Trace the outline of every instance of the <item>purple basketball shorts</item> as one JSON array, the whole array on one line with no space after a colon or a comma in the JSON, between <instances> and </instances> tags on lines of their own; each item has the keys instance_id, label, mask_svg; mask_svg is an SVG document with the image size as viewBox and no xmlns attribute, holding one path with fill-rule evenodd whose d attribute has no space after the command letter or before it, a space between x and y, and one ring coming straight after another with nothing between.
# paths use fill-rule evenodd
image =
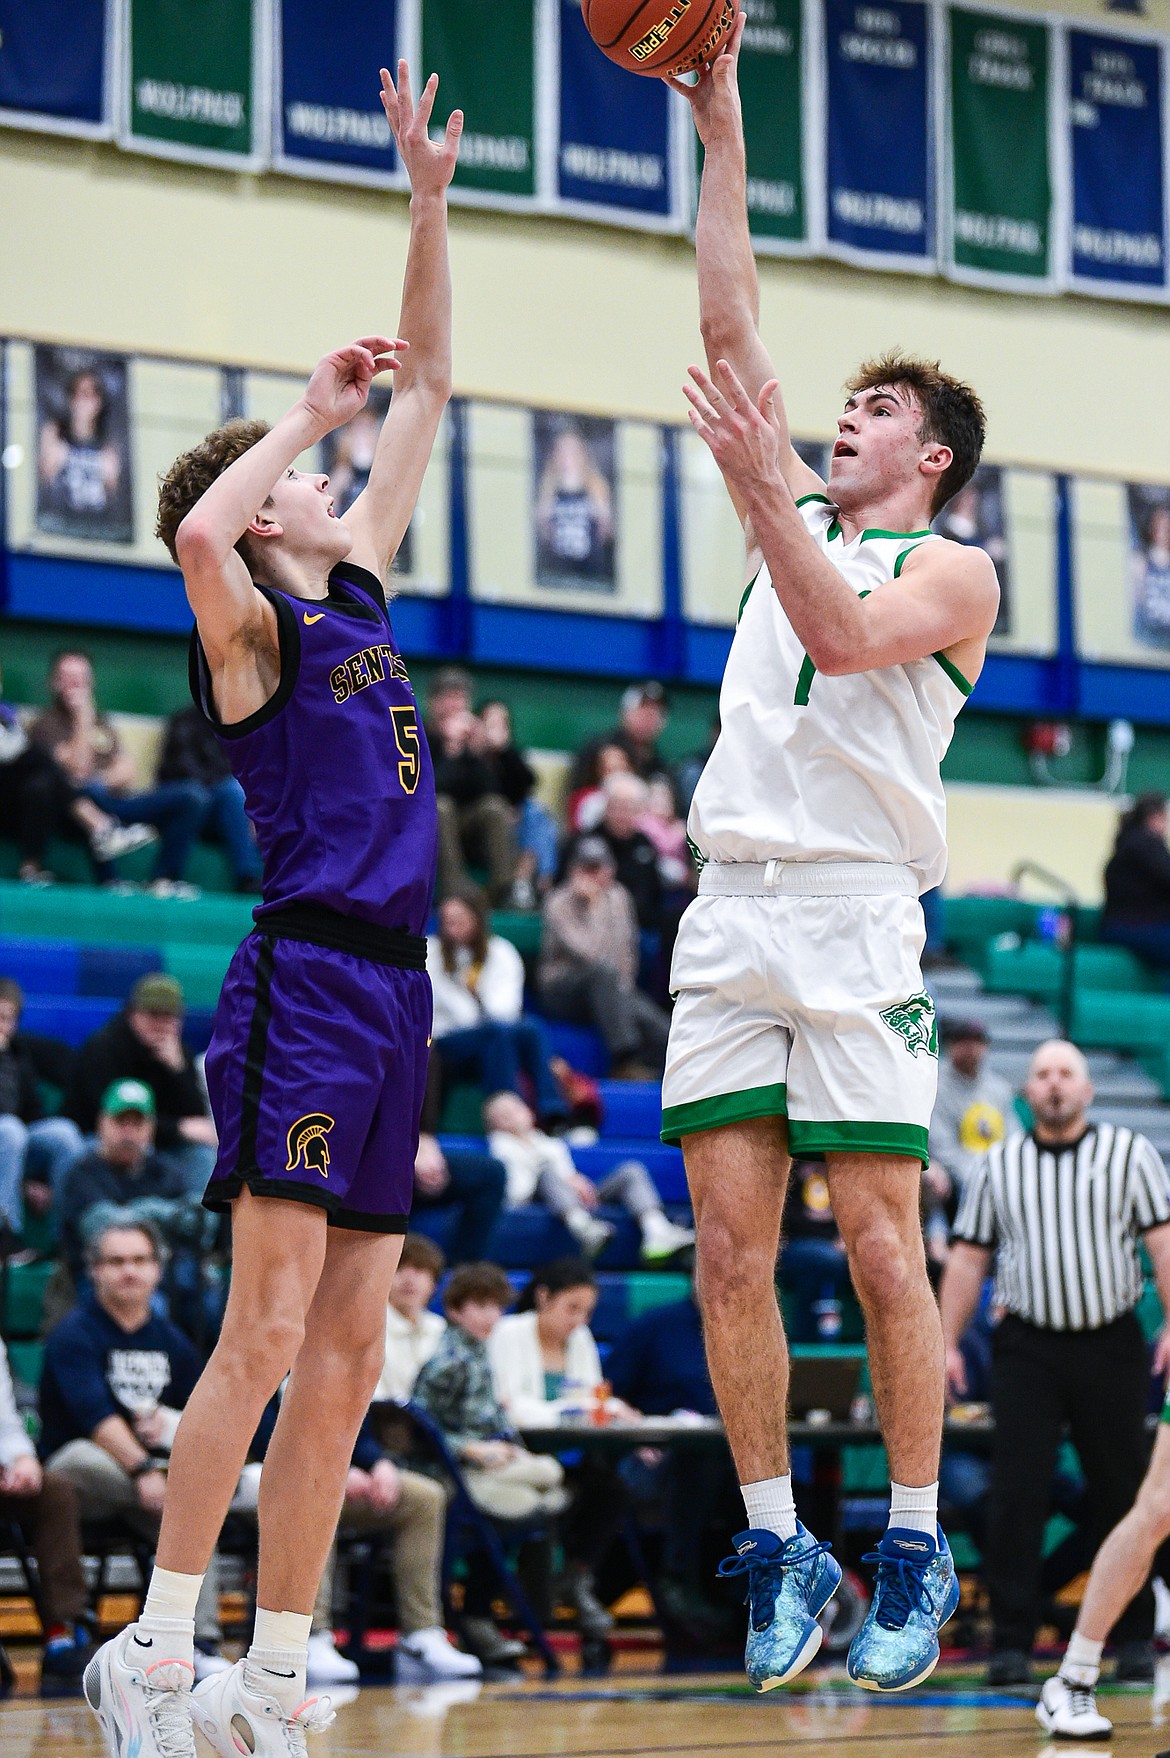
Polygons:
<instances>
[{"instance_id":1,"label":"purple basketball shorts","mask_svg":"<svg viewBox=\"0 0 1170 1758\"><path fill-rule=\"evenodd\" d=\"M330 1224L371 1232L405 1232L408 1223L432 1018L431 987L425 971L399 968L363 956L254 932L238 947L225 978L206 1061L206 1079L219 1137L217 1162L203 1199L206 1208L222 1212L245 1186L255 1195L303 1201L325 1209Z\"/></svg>"}]
</instances>

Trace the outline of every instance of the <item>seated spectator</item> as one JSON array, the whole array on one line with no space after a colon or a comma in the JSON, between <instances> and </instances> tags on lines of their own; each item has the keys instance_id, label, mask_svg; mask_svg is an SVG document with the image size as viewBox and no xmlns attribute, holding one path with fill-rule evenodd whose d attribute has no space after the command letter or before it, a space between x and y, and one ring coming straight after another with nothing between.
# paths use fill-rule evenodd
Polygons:
<instances>
[{"instance_id":1,"label":"seated spectator","mask_svg":"<svg viewBox=\"0 0 1170 1758\"><path fill-rule=\"evenodd\" d=\"M484 754L495 775L498 791L515 813L517 840L520 852L510 902L515 908L533 908L554 879L558 863L560 831L554 816L535 794L536 774L514 743L511 710L502 700L494 699L482 704L480 715L485 744Z\"/></svg>"},{"instance_id":2,"label":"seated spectator","mask_svg":"<svg viewBox=\"0 0 1170 1758\"><path fill-rule=\"evenodd\" d=\"M659 751L658 743L666 724L668 708L667 693L661 683L652 680L628 688L620 699L620 725L611 732L590 740L576 756L570 775L570 792L590 784L588 779L594 771L597 751L604 745L617 745L626 752L632 771L646 781L654 775L669 772L669 766Z\"/></svg>"},{"instance_id":3,"label":"seated spectator","mask_svg":"<svg viewBox=\"0 0 1170 1758\"><path fill-rule=\"evenodd\" d=\"M544 908L539 980L542 1002L550 1016L592 1026L600 1033L613 1060L615 1078L646 1079L662 1075L670 1020L663 1009L635 986L640 952L636 915L628 892L616 882L613 857L605 840L592 836L581 839L572 850L565 882L550 894Z\"/></svg>"},{"instance_id":4,"label":"seated spectator","mask_svg":"<svg viewBox=\"0 0 1170 1758\"><path fill-rule=\"evenodd\" d=\"M946 1021L940 1028L944 1054L939 1063L937 1093L929 1131L930 1164L924 1173L924 1200L928 1250L935 1262L946 1262L950 1228L965 1189L990 1146L1021 1130L1009 1081L986 1066L989 1035L980 1021Z\"/></svg>"},{"instance_id":5,"label":"seated spectator","mask_svg":"<svg viewBox=\"0 0 1170 1758\"><path fill-rule=\"evenodd\" d=\"M89 1241L86 1264L92 1286L47 1337L40 1390L41 1456L48 1469L64 1476L77 1488L83 1520L119 1519L153 1544L159 1531L166 1482L165 1465L182 1410L197 1382L201 1365L194 1347L174 1323L155 1314L151 1305L162 1276L162 1238L150 1222L104 1228ZM229 1664L219 1655L218 1564L213 1555L195 1610L195 1669L199 1679Z\"/></svg>"},{"instance_id":6,"label":"seated spectator","mask_svg":"<svg viewBox=\"0 0 1170 1758\"><path fill-rule=\"evenodd\" d=\"M77 1490L67 1477L42 1467L16 1405L5 1344L0 1340L0 1520L18 1525L35 1558L45 1621L42 1677L77 1678L84 1670L93 1653L88 1627L81 1621L87 1605Z\"/></svg>"},{"instance_id":7,"label":"seated spectator","mask_svg":"<svg viewBox=\"0 0 1170 1758\"><path fill-rule=\"evenodd\" d=\"M96 706L92 665L88 655L75 649L58 653L49 675L52 706L35 719L29 731L33 741L50 751L65 772L70 782L113 819L124 825L143 823L157 828L161 838L154 873L154 888L166 894L185 895L184 874L205 813L201 790L192 782L170 782L143 793L134 792L133 762L122 747L113 723Z\"/></svg>"},{"instance_id":8,"label":"seated spectator","mask_svg":"<svg viewBox=\"0 0 1170 1758\"><path fill-rule=\"evenodd\" d=\"M45 1117L35 1062L17 1033L24 998L19 985L11 979L0 978L0 1232L5 1228L18 1238L23 1228L22 1180L27 1176L37 1177L58 1191L67 1171L83 1151L83 1138L76 1124L66 1117Z\"/></svg>"},{"instance_id":9,"label":"seated spectator","mask_svg":"<svg viewBox=\"0 0 1170 1758\"><path fill-rule=\"evenodd\" d=\"M1105 898L1100 928L1101 939L1126 947L1160 970L1170 970L1170 848L1166 845L1170 818L1166 794L1151 791L1141 794L1120 818L1114 847L1104 873Z\"/></svg>"},{"instance_id":10,"label":"seated spectator","mask_svg":"<svg viewBox=\"0 0 1170 1758\"><path fill-rule=\"evenodd\" d=\"M466 861L483 861L488 869L488 888L495 903L509 897L517 873L516 831L507 801L498 791L497 775L487 758L485 728L471 710L472 684L469 675L454 666L438 672L429 695L426 730L433 761L439 820L439 853L436 895L440 897L468 882Z\"/></svg>"},{"instance_id":11,"label":"seated spectator","mask_svg":"<svg viewBox=\"0 0 1170 1758\"><path fill-rule=\"evenodd\" d=\"M559 1514L567 1504L563 1469L555 1458L531 1453L522 1445L495 1393L487 1344L513 1294L504 1270L490 1263L465 1264L451 1275L443 1295L448 1327L416 1380L413 1401L437 1424L460 1464L469 1495L486 1514L509 1522ZM487 1666L517 1657L516 1645L506 1644L491 1619L493 1584L485 1570L473 1569L468 1578L462 1632L468 1645Z\"/></svg>"},{"instance_id":12,"label":"seated spectator","mask_svg":"<svg viewBox=\"0 0 1170 1758\"><path fill-rule=\"evenodd\" d=\"M557 1214L588 1258L598 1257L612 1236L614 1228L593 1213L600 1201L623 1207L637 1220L642 1236L641 1256L645 1263L662 1263L694 1243L694 1231L672 1223L664 1212L660 1196L643 1163L632 1158L620 1164L596 1186L576 1169L567 1143L540 1130L530 1107L514 1092L502 1091L490 1097L483 1108L490 1152L507 1168L507 1207L538 1200Z\"/></svg>"},{"instance_id":13,"label":"seated spectator","mask_svg":"<svg viewBox=\"0 0 1170 1758\"><path fill-rule=\"evenodd\" d=\"M558 1123L567 1115L566 1102L550 1066L551 1049L543 1022L523 1015L524 965L513 943L490 932L484 896L471 886L445 897L438 908L439 933L427 937L427 962L434 998L432 1050L438 1053L441 1077L464 1076L489 1090L517 1089L521 1072L528 1079L541 1118Z\"/></svg>"},{"instance_id":14,"label":"seated spectator","mask_svg":"<svg viewBox=\"0 0 1170 1758\"><path fill-rule=\"evenodd\" d=\"M106 871L116 858L157 841L157 830L144 824L122 824L77 790L53 755L30 739L14 709L0 702L0 834L16 838L19 854L18 879L27 884L44 885L56 881L46 864L47 843L54 836L85 840L97 869Z\"/></svg>"},{"instance_id":15,"label":"seated spectator","mask_svg":"<svg viewBox=\"0 0 1170 1758\"><path fill-rule=\"evenodd\" d=\"M568 829L575 834L595 831L603 818L605 807L605 786L611 774L633 774L629 758L623 747L612 743L599 746L583 785L569 793L566 811Z\"/></svg>"},{"instance_id":16,"label":"seated spectator","mask_svg":"<svg viewBox=\"0 0 1170 1758\"><path fill-rule=\"evenodd\" d=\"M445 1152L433 1135L421 1132L415 1162L414 1204L415 1212L451 1208L459 1211L455 1230L448 1244L448 1258L456 1264L480 1259L504 1201L506 1178L505 1168L488 1153L453 1148Z\"/></svg>"},{"instance_id":17,"label":"seated spectator","mask_svg":"<svg viewBox=\"0 0 1170 1758\"><path fill-rule=\"evenodd\" d=\"M101 1098L113 1081L129 1078L147 1085L153 1096L157 1145L179 1166L189 1190L202 1195L215 1161L216 1132L194 1058L181 1039L185 1000L179 982L162 972L138 978L123 1009L88 1039L79 1052L63 1109L87 1134L93 1132Z\"/></svg>"},{"instance_id":18,"label":"seated spectator","mask_svg":"<svg viewBox=\"0 0 1170 1758\"><path fill-rule=\"evenodd\" d=\"M685 822L679 813L673 784L667 775L659 775L648 782L645 808L637 820L637 829L650 840L657 854L659 877L665 893L684 892L689 896L695 890L696 872L689 848Z\"/></svg>"},{"instance_id":19,"label":"seated spectator","mask_svg":"<svg viewBox=\"0 0 1170 1758\"><path fill-rule=\"evenodd\" d=\"M649 811L649 785L636 776L618 772L609 776L603 785L604 811L596 832L606 843L613 857L617 881L631 896L640 929L659 933L662 925L663 888L658 866L658 854L655 845L639 827L639 820Z\"/></svg>"},{"instance_id":20,"label":"seated spectator","mask_svg":"<svg viewBox=\"0 0 1170 1758\"><path fill-rule=\"evenodd\" d=\"M157 774L158 784L189 783L201 788L204 806L201 834L224 847L237 893L256 893L260 889L262 860L246 810L243 789L233 775L219 737L204 715L192 705L169 717Z\"/></svg>"},{"instance_id":21,"label":"seated spectator","mask_svg":"<svg viewBox=\"0 0 1170 1758\"><path fill-rule=\"evenodd\" d=\"M501 1319L490 1336L488 1347L494 1383L506 1414L517 1424L548 1425L559 1421L563 1412L593 1408L602 1379L600 1359L589 1325L598 1297L596 1277L584 1259L564 1258L535 1270L513 1313ZM575 1611L582 1635L596 1640L611 1631L614 1619L597 1598L594 1583L625 1515L626 1495L611 1458L586 1446L578 1462L566 1467L572 1501L559 1527L565 1554L565 1568L559 1585L561 1598ZM609 1399L609 1414L636 1421L638 1413L619 1400Z\"/></svg>"},{"instance_id":22,"label":"seated spectator","mask_svg":"<svg viewBox=\"0 0 1170 1758\"><path fill-rule=\"evenodd\" d=\"M841 1331L842 1301L851 1284L846 1252L830 1207L829 1190L823 1164L795 1160L791 1168L782 1222L782 1246L779 1264L779 1282L791 1299L786 1305L786 1329L791 1342L802 1343L833 1341Z\"/></svg>"},{"instance_id":23,"label":"seated spectator","mask_svg":"<svg viewBox=\"0 0 1170 1758\"><path fill-rule=\"evenodd\" d=\"M446 1328L446 1319L428 1309L446 1264L442 1251L427 1237L418 1233L407 1234L391 1286L387 1308L385 1365L374 1396L374 1403L393 1401L404 1403L410 1399L418 1373L435 1351Z\"/></svg>"}]
</instances>

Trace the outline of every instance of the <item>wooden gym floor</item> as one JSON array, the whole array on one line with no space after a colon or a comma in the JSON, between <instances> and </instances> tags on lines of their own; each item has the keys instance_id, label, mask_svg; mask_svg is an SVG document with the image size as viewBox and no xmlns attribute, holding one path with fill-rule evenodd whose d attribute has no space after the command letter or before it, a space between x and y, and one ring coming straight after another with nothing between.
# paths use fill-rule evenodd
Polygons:
<instances>
[{"instance_id":1,"label":"wooden gym floor","mask_svg":"<svg viewBox=\"0 0 1170 1758\"><path fill-rule=\"evenodd\" d=\"M1111 1744L1049 1745L1031 1714L1032 1693L987 1693L976 1687L975 1676L947 1670L907 1697L876 1700L847 1686L839 1672L818 1672L808 1685L756 1698L735 1674L664 1676L647 1672L484 1686L364 1688L340 1708L333 1727L309 1741L311 1758L644 1758L904 1758L1056 1758L1057 1752L1110 1753L1113 1758L1152 1758L1170 1747L1170 1663L1164 1662L1159 1689L1106 1691L1098 1701L1117 1729ZM0 1753L5 1758L102 1758L96 1726L83 1704L74 1699L41 1700L19 1695L0 1704Z\"/></svg>"}]
</instances>

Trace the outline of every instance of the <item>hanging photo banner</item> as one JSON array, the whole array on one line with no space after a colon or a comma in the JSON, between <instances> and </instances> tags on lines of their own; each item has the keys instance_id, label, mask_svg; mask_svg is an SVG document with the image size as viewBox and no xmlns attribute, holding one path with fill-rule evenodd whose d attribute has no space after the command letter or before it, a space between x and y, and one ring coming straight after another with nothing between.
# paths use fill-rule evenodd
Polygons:
<instances>
[{"instance_id":1,"label":"hanging photo banner","mask_svg":"<svg viewBox=\"0 0 1170 1758\"><path fill-rule=\"evenodd\" d=\"M223 165L235 169L258 167L262 161L253 0L127 0L124 52L126 66L119 143L127 148L164 156Z\"/></svg>"},{"instance_id":2,"label":"hanging photo banner","mask_svg":"<svg viewBox=\"0 0 1170 1758\"><path fill-rule=\"evenodd\" d=\"M949 11L950 44L949 69L950 120L948 197L949 271L958 279L1050 292L1056 284L1054 194L1050 115L1050 26L1040 22L955 8Z\"/></svg>"},{"instance_id":3,"label":"hanging photo banner","mask_svg":"<svg viewBox=\"0 0 1170 1758\"><path fill-rule=\"evenodd\" d=\"M599 52L585 30L579 0L560 0L560 121L556 187L562 201L670 220L674 211L670 166L669 88L661 81L630 75Z\"/></svg>"},{"instance_id":4,"label":"hanging photo banner","mask_svg":"<svg viewBox=\"0 0 1170 1758\"><path fill-rule=\"evenodd\" d=\"M111 135L113 127L108 101L109 44L112 37L111 0L39 0L31 6L27 0L0 0L0 123L33 129L98 137Z\"/></svg>"},{"instance_id":5,"label":"hanging photo banner","mask_svg":"<svg viewBox=\"0 0 1170 1758\"><path fill-rule=\"evenodd\" d=\"M809 232L804 178L806 113L806 98L802 73L806 41L801 0L750 0L738 68L747 158L747 204L753 241L764 251L807 253ZM698 148L698 162L701 176L702 150Z\"/></svg>"},{"instance_id":6,"label":"hanging photo banner","mask_svg":"<svg viewBox=\"0 0 1170 1758\"><path fill-rule=\"evenodd\" d=\"M530 202L536 195L535 94L535 18L532 0L423 0L421 65L440 76L439 114L445 119L452 109L463 108L466 123L452 190Z\"/></svg>"},{"instance_id":7,"label":"hanging photo banner","mask_svg":"<svg viewBox=\"0 0 1170 1758\"><path fill-rule=\"evenodd\" d=\"M1072 193L1070 268L1074 284L1096 292L1113 290L1133 296L1143 288L1165 291L1167 283L1167 248L1162 47L1157 43L1073 29L1068 32L1068 113Z\"/></svg>"},{"instance_id":8,"label":"hanging photo banner","mask_svg":"<svg viewBox=\"0 0 1170 1758\"><path fill-rule=\"evenodd\" d=\"M318 0L280 0L274 144L276 166L296 173L355 181L385 183L393 179L399 167L391 133L379 98L379 67L395 68L399 51L397 0L350 0L332 15L324 31Z\"/></svg>"},{"instance_id":9,"label":"hanging photo banner","mask_svg":"<svg viewBox=\"0 0 1170 1758\"><path fill-rule=\"evenodd\" d=\"M932 272L935 264L934 186L930 119L929 14L926 5L910 0L894 4L858 4L856 0L826 0L824 17L826 105L826 247L830 254L854 261Z\"/></svg>"}]
</instances>

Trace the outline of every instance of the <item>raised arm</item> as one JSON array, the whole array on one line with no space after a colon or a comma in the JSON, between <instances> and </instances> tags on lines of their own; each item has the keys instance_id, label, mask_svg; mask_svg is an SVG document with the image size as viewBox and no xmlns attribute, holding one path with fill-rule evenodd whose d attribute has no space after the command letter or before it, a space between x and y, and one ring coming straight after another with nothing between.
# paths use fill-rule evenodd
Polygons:
<instances>
[{"instance_id":1,"label":"raised arm","mask_svg":"<svg viewBox=\"0 0 1170 1758\"><path fill-rule=\"evenodd\" d=\"M747 15L742 12L723 50L691 86L671 77L667 83L687 99L705 154L696 227L696 246L702 339L712 372L719 358L729 360L754 402L767 382L776 380L773 364L759 334L759 283L748 222L746 154L737 69ZM794 497L823 490L825 484L793 451L782 397L777 387L771 400L782 439L784 478ZM747 519L741 491L728 480L728 488L742 523Z\"/></svg>"},{"instance_id":2,"label":"raised arm","mask_svg":"<svg viewBox=\"0 0 1170 1758\"><path fill-rule=\"evenodd\" d=\"M428 128L438 86L437 75L431 75L415 110L406 61L399 61L397 88L386 69L381 71L383 104L412 187L410 239L402 295L400 333L410 344L410 351L396 379L394 397L380 435L367 485L345 517L355 539L350 558L384 579L409 525L451 388L452 295L448 253L446 191L454 172L463 125L462 111L451 113L442 142L431 141Z\"/></svg>"}]
</instances>

